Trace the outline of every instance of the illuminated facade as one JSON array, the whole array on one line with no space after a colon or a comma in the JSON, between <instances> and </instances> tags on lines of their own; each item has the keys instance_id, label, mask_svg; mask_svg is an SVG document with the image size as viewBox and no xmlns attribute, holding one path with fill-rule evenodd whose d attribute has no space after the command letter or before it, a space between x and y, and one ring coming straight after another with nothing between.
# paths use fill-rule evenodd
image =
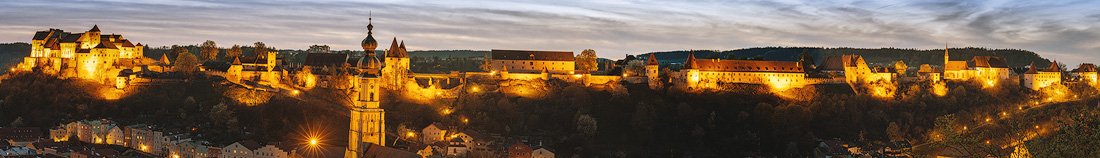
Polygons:
<instances>
[{"instance_id":1,"label":"illuminated facade","mask_svg":"<svg viewBox=\"0 0 1100 158\"><path fill-rule=\"evenodd\" d=\"M859 55L842 55L842 62L844 66L844 71L845 81L850 84L859 84L877 82L892 82L896 78L896 74L888 71L887 68L877 67L869 67L866 63L865 59Z\"/></svg>"},{"instance_id":2,"label":"illuminated facade","mask_svg":"<svg viewBox=\"0 0 1100 158\"><path fill-rule=\"evenodd\" d=\"M381 79L386 86L391 89L402 90L409 79L410 69L410 60L405 46L403 40L399 45L397 42L396 36L393 40L389 49L385 51L384 66L381 70ZM373 37L369 35L367 37L373 41ZM374 49L368 50L373 55ZM364 48L366 48L366 44L364 44ZM364 42L368 42L365 39ZM377 46L375 42L374 46Z\"/></svg>"},{"instance_id":3,"label":"illuminated facade","mask_svg":"<svg viewBox=\"0 0 1100 158\"><path fill-rule=\"evenodd\" d=\"M514 73L519 73L538 74L544 71L550 74L574 74L575 66L575 61L572 52L556 51L541 51L519 50L501 50L493 49L491 53L490 67L492 71Z\"/></svg>"},{"instance_id":4,"label":"illuminated facade","mask_svg":"<svg viewBox=\"0 0 1100 158\"><path fill-rule=\"evenodd\" d=\"M1080 82L1095 86L1100 86L1100 82L1098 82L1098 73L1097 68L1094 64L1088 63L1081 63L1079 67L1071 71L1073 78Z\"/></svg>"},{"instance_id":5,"label":"illuminated facade","mask_svg":"<svg viewBox=\"0 0 1100 158\"><path fill-rule=\"evenodd\" d=\"M1032 63L1028 71L1024 74L1024 78L1023 82L1024 86L1032 90L1038 90L1045 87L1061 83L1062 78L1061 69L1057 64L1057 61L1051 63L1049 67L1045 69L1039 69L1035 67L1034 63Z\"/></svg>"},{"instance_id":6,"label":"illuminated facade","mask_svg":"<svg viewBox=\"0 0 1100 158\"><path fill-rule=\"evenodd\" d=\"M949 57L949 51L945 47L944 60L944 71L942 76L944 80L959 81L963 81L975 79L984 82L985 87L990 87L994 86L999 82L1008 79L1011 72L1005 60L999 57L987 56L976 56L968 61L951 61Z\"/></svg>"},{"instance_id":7,"label":"illuminated facade","mask_svg":"<svg viewBox=\"0 0 1100 158\"><path fill-rule=\"evenodd\" d=\"M940 82L942 78L941 78L940 74L942 74L928 64L923 64L919 67L918 72L918 76L920 80L932 82Z\"/></svg>"},{"instance_id":8,"label":"illuminated facade","mask_svg":"<svg viewBox=\"0 0 1100 158\"><path fill-rule=\"evenodd\" d=\"M704 59L700 60L696 59L693 53L690 53L688 58L680 72L681 76L677 79L689 88L717 88L719 84L734 83L757 84L766 85L775 90L783 90L808 85L805 72L800 62L774 61L740 60Z\"/></svg>"},{"instance_id":9,"label":"illuminated facade","mask_svg":"<svg viewBox=\"0 0 1100 158\"><path fill-rule=\"evenodd\" d=\"M387 83L380 81L380 77L389 75L385 73L380 73L378 68L379 64L373 52L377 46L377 41L373 38L372 33L373 25L368 23L368 35L362 42L362 47L368 54L361 59L357 66L362 72L357 76L357 80L352 83L352 93L351 98L353 102L350 113L349 142L344 155L345 158L354 158L358 157L364 153L363 146L367 143L381 146L385 146L385 112L380 106L380 88ZM404 61L407 67L408 60L407 55L403 57L392 57L399 62ZM398 53L403 52L403 48L396 51L392 45L390 52ZM406 66L403 71L391 70L391 71L403 73L408 71ZM387 56L387 60L391 60L389 56Z\"/></svg>"},{"instance_id":10,"label":"illuminated facade","mask_svg":"<svg viewBox=\"0 0 1100 158\"><path fill-rule=\"evenodd\" d=\"M154 62L144 58L144 47L141 43L135 44L119 35L114 34L108 35L102 35L98 26L93 26L93 28L83 33L71 33L58 29L52 29L36 32L32 39L30 56L24 58L23 62L18 64L14 69L24 71L38 70L50 74L58 74L62 77L76 77L113 85L117 82L127 83L132 77L125 77L129 74L122 74L123 70L131 70L127 72L136 72L141 71L140 67Z\"/></svg>"},{"instance_id":11,"label":"illuminated facade","mask_svg":"<svg viewBox=\"0 0 1100 158\"><path fill-rule=\"evenodd\" d=\"M650 53L646 63L645 68L646 73L645 74L648 80L647 83L650 88L655 90L661 87L662 82L661 81L659 71L659 64L654 54Z\"/></svg>"}]
</instances>

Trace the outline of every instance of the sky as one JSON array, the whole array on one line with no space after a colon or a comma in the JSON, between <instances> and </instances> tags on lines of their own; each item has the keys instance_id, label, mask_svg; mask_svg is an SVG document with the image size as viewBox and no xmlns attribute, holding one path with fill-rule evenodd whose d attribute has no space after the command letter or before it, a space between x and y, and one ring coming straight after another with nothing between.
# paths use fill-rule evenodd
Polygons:
<instances>
[{"instance_id":1,"label":"sky","mask_svg":"<svg viewBox=\"0 0 1100 158\"><path fill-rule=\"evenodd\" d=\"M507 49L552 50L580 52L585 49L594 49L600 57L615 59L646 52L696 49L723 50L771 46L942 49L946 43L951 47L980 47L1030 50L1072 66L1084 62L1100 62L1100 5L1100 1L1026 0L902 0L891 1L833 0L726 1L722 0L524 0L516 1L494 0L442 0L438 1L370 0L130 0L0 0L0 42L29 42L34 32L54 28L83 33L97 23L105 34L116 33L134 41L156 46L179 44L197 44L210 39L225 47L234 44L248 45L260 41L280 49L305 49L314 44L328 45L337 50L347 49L360 50L359 42L365 37L368 18L373 16L374 34L382 50L395 38L405 41L409 50L474 50Z\"/></svg>"}]
</instances>

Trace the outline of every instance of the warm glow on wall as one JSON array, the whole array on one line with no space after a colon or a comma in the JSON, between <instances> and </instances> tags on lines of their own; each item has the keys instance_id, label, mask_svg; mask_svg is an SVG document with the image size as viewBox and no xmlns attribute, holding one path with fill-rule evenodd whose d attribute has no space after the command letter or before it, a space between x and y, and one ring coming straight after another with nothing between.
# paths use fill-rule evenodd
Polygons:
<instances>
[{"instance_id":1,"label":"warm glow on wall","mask_svg":"<svg viewBox=\"0 0 1100 158\"><path fill-rule=\"evenodd\" d=\"M991 88L996 86L997 84L996 80L992 79L983 79L985 80L983 86L983 88Z\"/></svg>"}]
</instances>

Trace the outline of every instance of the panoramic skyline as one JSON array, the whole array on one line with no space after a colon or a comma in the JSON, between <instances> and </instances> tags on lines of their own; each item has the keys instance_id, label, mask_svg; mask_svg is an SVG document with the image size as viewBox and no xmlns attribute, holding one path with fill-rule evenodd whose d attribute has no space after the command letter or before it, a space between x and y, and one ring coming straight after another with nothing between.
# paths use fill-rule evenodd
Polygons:
<instances>
[{"instance_id":1,"label":"panoramic skyline","mask_svg":"<svg viewBox=\"0 0 1100 158\"><path fill-rule=\"evenodd\" d=\"M259 41L280 49L304 49L313 44L329 45L338 50L346 49L357 50L359 42L366 34L367 17L374 16L375 36L383 43L388 43L394 36L407 42L410 50L447 50L530 49L574 51L594 48L600 57L616 59L628 54L689 49L726 50L766 46L887 48L941 49L946 41L952 47L979 47L1029 50L1070 65L1099 60L1100 44L1100 10L1096 1L745 1L595 1L461 1L177 1L161 0L139 1L101 0L75 1L32 1L17 0L0 2L0 22L0 42L29 42L32 32L49 28L63 29L70 32L81 32L95 24L102 26L105 33L117 33L153 46L180 44L197 44L210 39L225 47L234 44L246 45Z\"/></svg>"}]
</instances>

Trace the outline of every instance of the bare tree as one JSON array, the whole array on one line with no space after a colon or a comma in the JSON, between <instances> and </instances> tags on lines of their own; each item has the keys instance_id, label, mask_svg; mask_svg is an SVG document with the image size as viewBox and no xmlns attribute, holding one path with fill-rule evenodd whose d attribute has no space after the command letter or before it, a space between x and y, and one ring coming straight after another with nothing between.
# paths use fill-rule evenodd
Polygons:
<instances>
[{"instance_id":1,"label":"bare tree","mask_svg":"<svg viewBox=\"0 0 1100 158\"><path fill-rule=\"evenodd\" d=\"M240 45L233 45L231 48L226 51L226 59L229 60L233 60L233 58L239 57L242 53L243 52Z\"/></svg>"}]
</instances>

